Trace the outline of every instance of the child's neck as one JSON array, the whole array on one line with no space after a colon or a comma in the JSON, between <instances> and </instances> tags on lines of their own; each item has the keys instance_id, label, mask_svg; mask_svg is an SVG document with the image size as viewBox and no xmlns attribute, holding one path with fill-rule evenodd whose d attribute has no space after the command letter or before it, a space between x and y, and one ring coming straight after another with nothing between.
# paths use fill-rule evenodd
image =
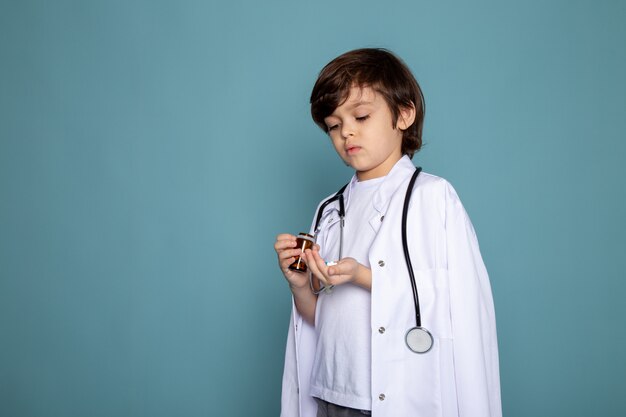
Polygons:
<instances>
[{"instance_id":1,"label":"child's neck","mask_svg":"<svg viewBox=\"0 0 626 417\"><path fill-rule=\"evenodd\" d=\"M393 168L396 164L403 156L400 152L398 155L390 155L390 157L374 168L366 171L356 171L357 180L360 182L387 176L387 175Z\"/></svg>"}]
</instances>

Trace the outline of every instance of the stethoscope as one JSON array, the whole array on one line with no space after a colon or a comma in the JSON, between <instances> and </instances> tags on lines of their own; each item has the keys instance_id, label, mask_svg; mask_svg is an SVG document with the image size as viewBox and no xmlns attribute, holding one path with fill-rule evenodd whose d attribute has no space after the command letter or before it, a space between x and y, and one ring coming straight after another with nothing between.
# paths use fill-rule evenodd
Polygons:
<instances>
[{"instance_id":1,"label":"stethoscope","mask_svg":"<svg viewBox=\"0 0 626 417\"><path fill-rule=\"evenodd\" d=\"M405 196L402 215L402 246L411 284L415 311L415 319L416 325L407 330L405 337L405 341L408 348L415 353L426 353L432 348L434 341L433 337L427 329L421 326L421 319L418 292L415 278L409 254L406 229L409 204L415 182L421 170L419 166L413 174L409 183ZM327 206L335 201L339 202L340 241L339 244L339 259L342 259L343 237L343 233L345 214L344 198L343 193L348 184L346 184L333 196L323 202L318 209L314 230L314 234L317 238L318 233L321 229L321 220L324 210Z\"/></svg>"}]
</instances>

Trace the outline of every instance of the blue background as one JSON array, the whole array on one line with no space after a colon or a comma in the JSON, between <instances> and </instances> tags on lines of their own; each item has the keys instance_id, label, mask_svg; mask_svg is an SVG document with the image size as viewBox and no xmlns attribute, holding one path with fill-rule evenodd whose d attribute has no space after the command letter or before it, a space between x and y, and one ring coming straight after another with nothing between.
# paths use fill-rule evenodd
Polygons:
<instances>
[{"instance_id":1,"label":"blue background","mask_svg":"<svg viewBox=\"0 0 626 417\"><path fill-rule=\"evenodd\" d=\"M626 189L622 167L626 153L626 3L619 1L525 1L521 2L347 1L17 1L0 1L0 416L277 416L279 407L283 355L290 308L289 291L277 267L272 246L276 233L307 230L317 201L347 181L351 173L337 158L323 133L309 120L308 95L320 68L337 54L363 46L390 47L408 63L424 89L427 105L424 148L413 161L454 183L474 223L492 282L499 330L503 408L505 416L623 416L626 412L623 390L626 371L625 235Z\"/></svg>"}]
</instances>

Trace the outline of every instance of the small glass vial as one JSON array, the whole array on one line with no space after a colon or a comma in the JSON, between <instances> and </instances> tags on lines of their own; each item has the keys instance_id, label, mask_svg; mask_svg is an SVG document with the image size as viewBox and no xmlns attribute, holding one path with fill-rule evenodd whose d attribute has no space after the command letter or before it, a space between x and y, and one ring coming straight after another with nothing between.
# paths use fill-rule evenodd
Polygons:
<instances>
[{"instance_id":1,"label":"small glass vial","mask_svg":"<svg viewBox=\"0 0 626 417\"><path fill-rule=\"evenodd\" d=\"M303 252L307 249L312 249L314 242L314 236L310 234L306 233L299 233L296 240L297 244L296 248L300 248ZM302 258L302 256L298 256L296 260L289 266L289 269L294 271L301 272L306 272L307 268L306 264Z\"/></svg>"}]
</instances>

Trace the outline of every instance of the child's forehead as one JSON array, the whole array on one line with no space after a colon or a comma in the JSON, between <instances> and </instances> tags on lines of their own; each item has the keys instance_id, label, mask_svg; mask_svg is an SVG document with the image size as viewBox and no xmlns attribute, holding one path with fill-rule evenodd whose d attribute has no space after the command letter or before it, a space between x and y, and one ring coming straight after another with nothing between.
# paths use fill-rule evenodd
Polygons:
<instances>
[{"instance_id":1,"label":"child's forehead","mask_svg":"<svg viewBox=\"0 0 626 417\"><path fill-rule=\"evenodd\" d=\"M367 85L363 86L353 85L346 93L343 101L339 103L336 110L340 108L348 108L357 107L361 105L367 104L371 104L376 101L378 95L375 89Z\"/></svg>"},{"instance_id":2,"label":"child's forehead","mask_svg":"<svg viewBox=\"0 0 626 417\"><path fill-rule=\"evenodd\" d=\"M374 100L376 95L376 90L372 86L368 85L358 85L354 84L347 90L346 97L346 101L357 101L365 99L366 100Z\"/></svg>"}]
</instances>

